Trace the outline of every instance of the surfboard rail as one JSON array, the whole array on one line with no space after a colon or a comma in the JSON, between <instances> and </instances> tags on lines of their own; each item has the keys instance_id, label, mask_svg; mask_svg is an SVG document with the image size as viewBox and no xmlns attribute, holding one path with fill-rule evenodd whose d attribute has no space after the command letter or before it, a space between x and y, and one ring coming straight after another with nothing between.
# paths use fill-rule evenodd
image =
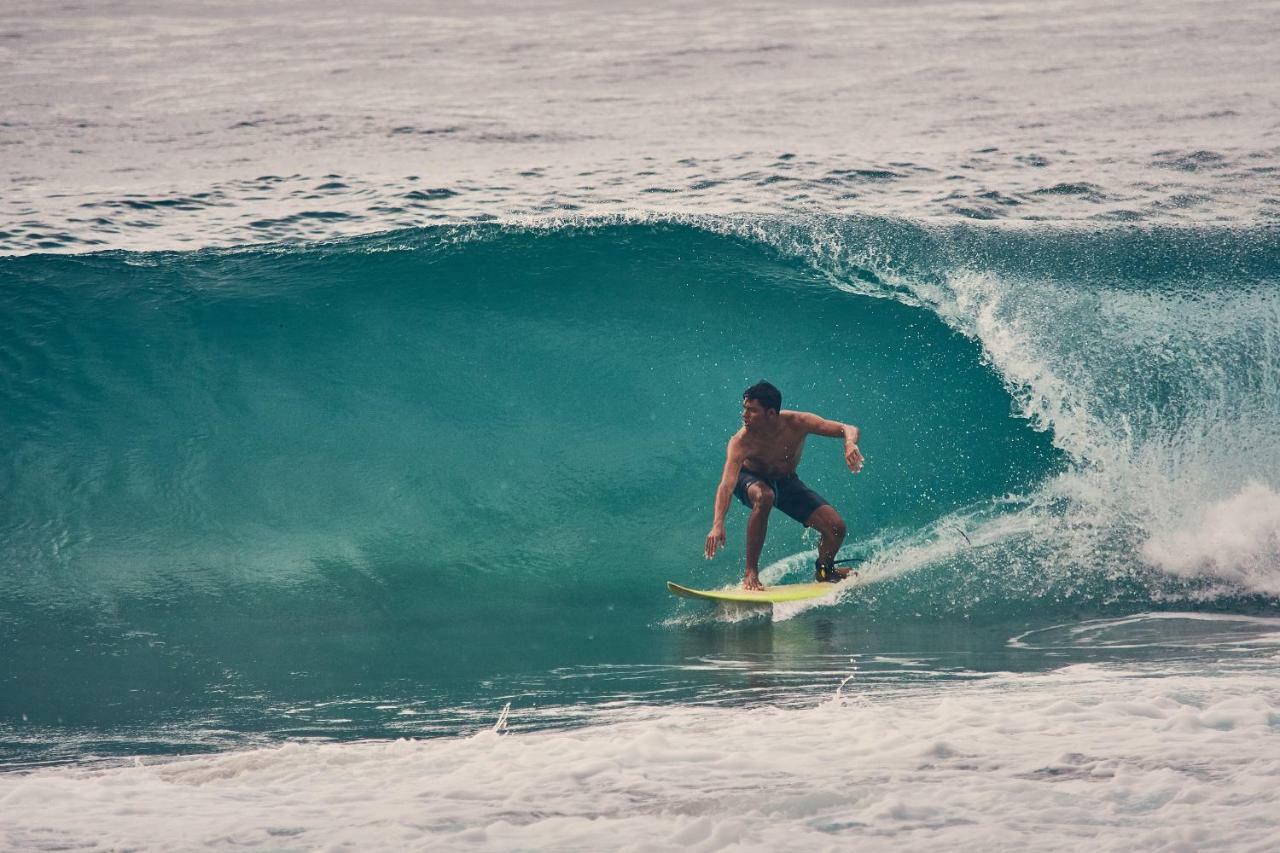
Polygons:
<instances>
[{"instance_id":1,"label":"surfboard rail","mask_svg":"<svg viewBox=\"0 0 1280 853\"><path fill-rule=\"evenodd\" d=\"M669 591L679 597L725 603L739 603L764 605L821 598L834 594L849 582L835 583L824 583L818 582L774 585L758 591L744 589L740 587L728 587L716 590L702 590L686 587L668 580L666 584Z\"/></svg>"}]
</instances>

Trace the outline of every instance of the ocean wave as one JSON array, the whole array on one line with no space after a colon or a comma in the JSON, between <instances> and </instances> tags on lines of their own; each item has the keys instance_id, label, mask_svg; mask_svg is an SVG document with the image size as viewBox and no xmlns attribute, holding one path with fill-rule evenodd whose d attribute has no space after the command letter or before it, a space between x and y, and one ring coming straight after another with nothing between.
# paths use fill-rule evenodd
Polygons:
<instances>
[{"instance_id":1,"label":"ocean wave","mask_svg":"<svg viewBox=\"0 0 1280 853\"><path fill-rule=\"evenodd\" d=\"M1209 532L1197 538L1208 551L1187 562L1169 556L1191 545L1171 534L1251 486L1274 491L1280 475L1273 434L1280 404L1277 304L1269 287L1280 269L1276 240L1265 230L1148 229L1099 237L1055 230L1012 233L867 218L690 217L678 221L568 218L556 224L451 226L315 245L195 253L10 259L3 270L14 281L44 282L42 289L9 288L8 356L14 436L61 421L68 399L48 396L35 381L57 361L69 369L52 388L74 389L122 379L90 417L121 418L120 401L153 385L212 419L163 439L170 454L180 441L195 455L165 489L190 506L177 529L210 524L214 493L200 471L218 463L208 449L218 432L243 433L243 413L269 435L288 423L333 411L353 426L369 422L362 407L442 426L442 413L422 408L401 377L383 376L382 361L413 372L426 366L425 391L465 349L472 363L453 367L462 375L489 375L496 418L512 424L508 358L486 361L473 344L452 341L441 320L472 336L488 325L499 348L519 334L535 364L566 357L576 347L613 361L609 381L686 411L709 392L686 371L691 364L730 376L759 361L758 372L795 370L798 382L818 390L817 374L836 379L829 407L855 405L874 430L916 432L908 445L885 448L891 466L905 453L955 457L961 465L900 475L860 501L880 504L907 493L917 501L913 512L860 512L862 538L902 529L906 541L928 537L947 514L1019 513L1023 554L1000 553L1107 599L1115 596L1081 578L1135 577L1152 568L1169 576L1153 584L1169 595L1169 579L1217 578L1243 594L1274 594L1273 557L1265 524L1229 548ZM340 533L329 546L299 529L288 535L245 522L222 544L150 540L145 549L208 565L242 563L244 537L253 529L264 555L301 536L296 556L270 564L303 566L320 553L361 565L368 550ZM1026 447L1018 456L964 445L996 422L956 419L947 427L977 431L946 452L925 435L947 423L928 398L940 387L955 387L962 405L1011 407L1017 419L999 418ZM810 328L788 346L799 359L791 369L774 342L765 361L742 339L702 340L714 327L761 324L771 312ZM227 400L191 389L189 373L165 376L146 350L157 345L226 385ZM590 411L609 395L584 366L557 375ZM675 344L630 364L606 353L616 337L646 342L674 336ZM75 313L73 293L115 305L115 319L58 325ZM297 483L297 461L282 447L270 452L296 473L250 476L265 509L270 478ZM103 353L105 340L136 340L124 352L76 365L68 355L77 348ZM11 539L35 543L51 515L31 509ZM674 399L650 378L655 363L666 364L690 400ZM200 324L235 323L257 332L183 339ZM363 447L413 447L409 434L378 425L382 438ZM520 547L530 565L552 565L561 548ZM830 362L814 366L811 342L843 340ZM70 431L43 447L52 458L87 439ZM912 374L932 375L932 387L889 389ZM491 513L511 503L500 491L473 503ZM368 503L365 473L345 486L367 494L350 504L357 516ZM640 324L621 319L639 299L653 307ZM928 353L939 346L960 360L945 370ZM86 537L62 526L63 556ZM228 372L255 363L255 373L226 384ZM972 344L944 343L937 329L950 329ZM986 396L992 374L1003 387L1004 401ZM553 276L517 271L532 264L562 271ZM556 450L566 474L582 464ZM268 338L267 319L291 334ZM737 315L722 321L716 306L733 305ZM1066 467L1044 454L1050 440ZM146 566L135 554L113 562ZM325 349L342 340L342 360Z\"/></svg>"}]
</instances>

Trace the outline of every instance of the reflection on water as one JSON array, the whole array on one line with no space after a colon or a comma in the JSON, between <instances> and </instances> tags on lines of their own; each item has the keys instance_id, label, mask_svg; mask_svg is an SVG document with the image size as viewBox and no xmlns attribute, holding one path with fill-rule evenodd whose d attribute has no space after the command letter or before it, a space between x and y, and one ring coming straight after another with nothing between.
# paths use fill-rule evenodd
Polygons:
<instances>
[{"instance_id":1,"label":"reflection on water","mask_svg":"<svg viewBox=\"0 0 1280 853\"><path fill-rule=\"evenodd\" d=\"M528 669L515 667L475 683L455 684L433 680L430 645L400 638L403 665L380 673L367 670L362 691L335 695L327 680L312 681L300 672L288 689L266 693L233 672L219 691L189 697L192 706L175 708L158 726L47 726L36 720L0 728L0 748L9 767L144 754L181 754L297 739L415 738L466 735L492 727L505 704L511 706L508 728L516 731L555 730L602 722L653 717L669 705L735 707L808 707L838 697L845 701L875 701L923 691L938 691L1011 672L1043 672L1078 663L1117 663L1132 667L1190 666L1203 672L1273 665L1280 642L1280 618L1187 613L1146 613L1113 618L1086 618L1047 627L1033 627L1026 620L980 625L964 620L879 622L833 611L777 622L767 618L733 621L708 620L676 628L657 626L621 637L598 633L599 648L585 650L578 662L547 666L531 654Z\"/></svg>"}]
</instances>

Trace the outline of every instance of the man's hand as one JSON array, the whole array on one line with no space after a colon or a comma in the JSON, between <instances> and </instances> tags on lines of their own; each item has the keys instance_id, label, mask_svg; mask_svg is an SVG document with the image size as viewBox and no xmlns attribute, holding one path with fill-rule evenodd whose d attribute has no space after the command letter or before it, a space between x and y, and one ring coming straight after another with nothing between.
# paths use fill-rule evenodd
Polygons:
<instances>
[{"instance_id":1,"label":"man's hand","mask_svg":"<svg viewBox=\"0 0 1280 853\"><path fill-rule=\"evenodd\" d=\"M725 529L722 524L716 523L712 528L707 537L704 551L706 559L710 559L714 557L717 551L724 546L726 539Z\"/></svg>"},{"instance_id":2,"label":"man's hand","mask_svg":"<svg viewBox=\"0 0 1280 853\"><path fill-rule=\"evenodd\" d=\"M863 465L863 457L856 443L851 443L846 445L845 457L847 465L852 473L858 473L861 469Z\"/></svg>"}]
</instances>

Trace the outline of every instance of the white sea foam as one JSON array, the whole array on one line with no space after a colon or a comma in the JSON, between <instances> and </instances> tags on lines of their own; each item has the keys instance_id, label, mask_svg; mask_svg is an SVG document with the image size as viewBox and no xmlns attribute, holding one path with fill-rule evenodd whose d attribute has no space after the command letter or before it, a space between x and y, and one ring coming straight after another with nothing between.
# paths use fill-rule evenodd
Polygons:
<instances>
[{"instance_id":1,"label":"white sea foam","mask_svg":"<svg viewBox=\"0 0 1280 853\"><path fill-rule=\"evenodd\" d=\"M10 849L427 849L715 850L736 849L999 850L1272 850L1280 841L1280 680L1273 670L1242 668L1228 678L1188 671L1153 679L1141 671L1077 665L1043 675L1010 675L879 693L861 692L855 675L838 698L807 709L667 707L580 729L504 735L488 729L472 737L375 743L305 744L110 769L54 769L0 776L0 845Z\"/></svg>"},{"instance_id":2,"label":"white sea foam","mask_svg":"<svg viewBox=\"0 0 1280 853\"><path fill-rule=\"evenodd\" d=\"M1193 576L1207 570L1252 589L1280 596L1280 495L1261 483L1248 483L1237 495L1201 508L1198 513L1173 529L1159 532L1145 543L1142 554L1154 564L1176 574Z\"/></svg>"}]
</instances>

